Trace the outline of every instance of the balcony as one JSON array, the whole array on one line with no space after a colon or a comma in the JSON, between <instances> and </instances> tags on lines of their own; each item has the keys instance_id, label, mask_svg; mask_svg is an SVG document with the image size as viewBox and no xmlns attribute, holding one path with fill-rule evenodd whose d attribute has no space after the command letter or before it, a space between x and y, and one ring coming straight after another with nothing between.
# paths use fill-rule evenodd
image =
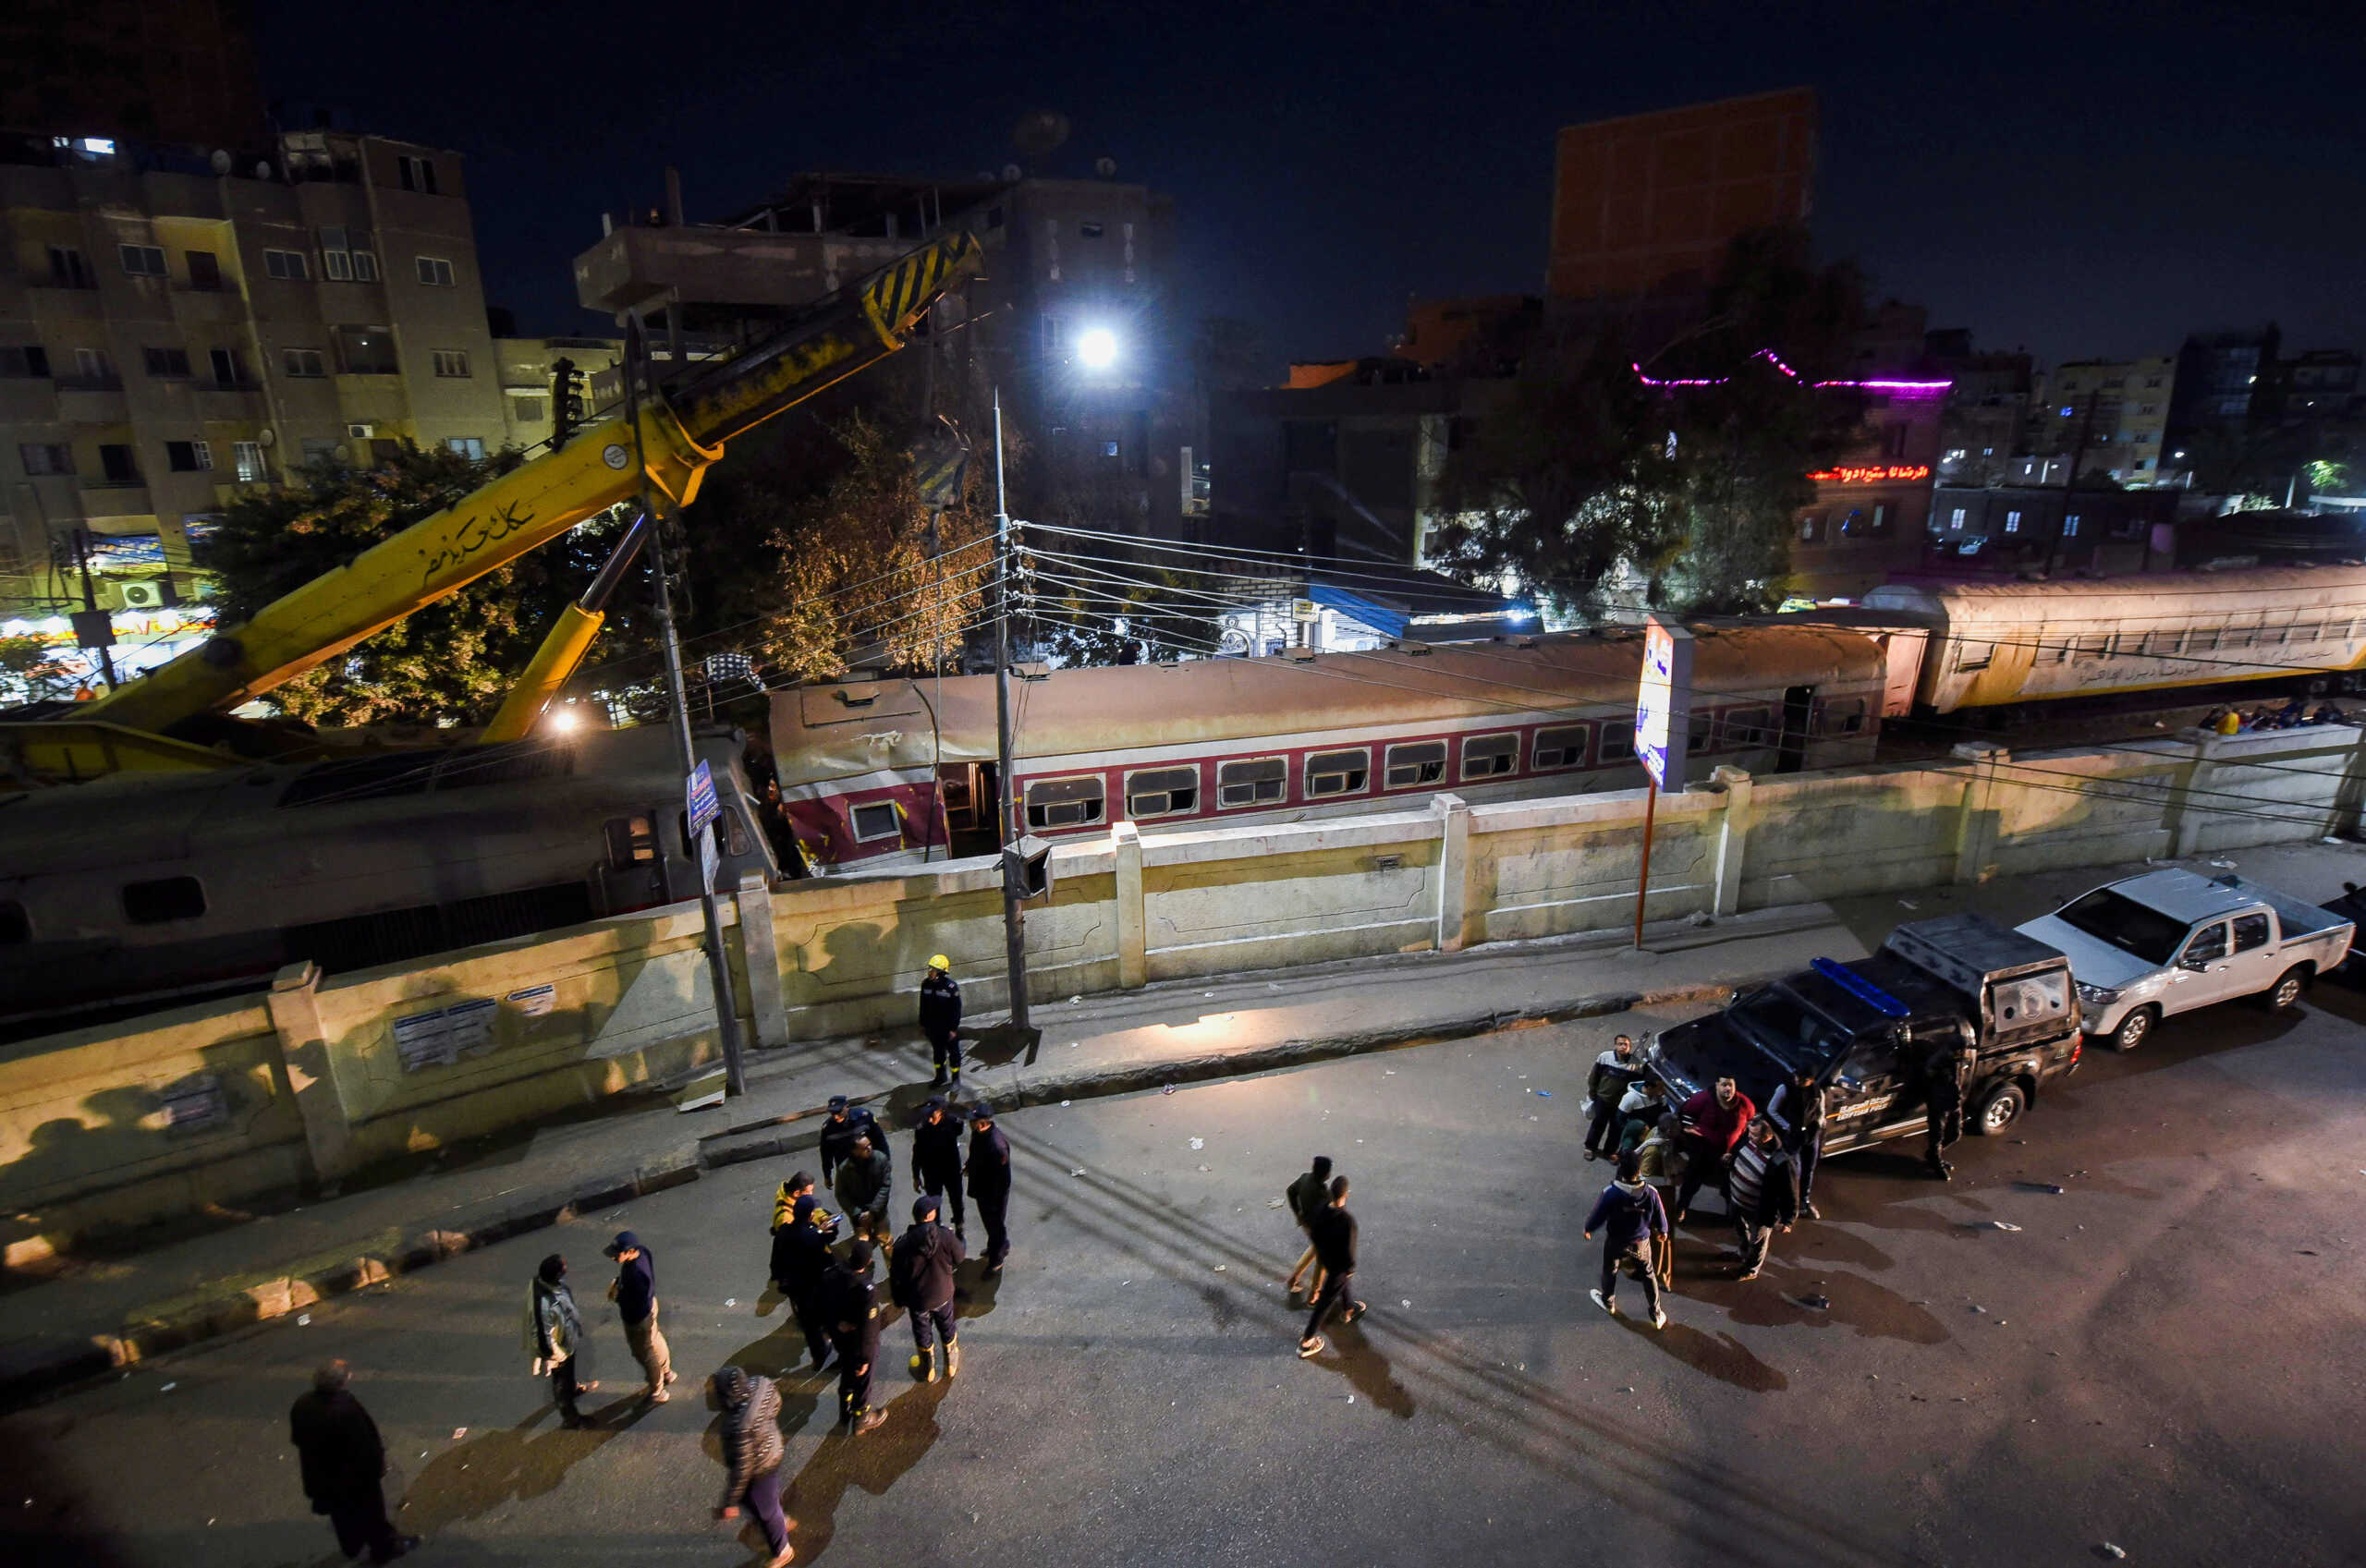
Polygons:
<instances>
[{"instance_id":1,"label":"balcony","mask_svg":"<svg viewBox=\"0 0 2366 1568\"><path fill-rule=\"evenodd\" d=\"M112 480L102 477L84 477L80 482L83 513L91 519L154 516L154 505L147 484L141 479Z\"/></svg>"},{"instance_id":2,"label":"balcony","mask_svg":"<svg viewBox=\"0 0 2366 1568\"><path fill-rule=\"evenodd\" d=\"M86 392L121 392L124 383L119 374L107 373L93 375L59 375L53 378L55 387L61 393Z\"/></svg>"},{"instance_id":3,"label":"balcony","mask_svg":"<svg viewBox=\"0 0 2366 1568\"><path fill-rule=\"evenodd\" d=\"M251 381L223 383L205 381L194 384L196 416L204 420L247 420L263 418L264 409L259 383Z\"/></svg>"}]
</instances>

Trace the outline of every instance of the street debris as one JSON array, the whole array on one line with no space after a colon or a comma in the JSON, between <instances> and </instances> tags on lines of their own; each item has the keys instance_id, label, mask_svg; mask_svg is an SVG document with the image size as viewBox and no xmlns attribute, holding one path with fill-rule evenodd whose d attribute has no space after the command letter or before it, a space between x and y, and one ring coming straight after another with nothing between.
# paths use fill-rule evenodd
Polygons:
<instances>
[{"instance_id":1,"label":"street debris","mask_svg":"<svg viewBox=\"0 0 2366 1568\"><path fill-rule=\"evenodd\" d=\"M1552 1098L1551 1091L1543 1089L1535 1089L1532 1092L1543 1098Z\"/></svg>"},{"instance_id":2,"label":"street debris","mask_svg":"<svg viewBox=\"0 0 2366 1568\"><path fill-rule=\"evenodd\" d=\"M1072 1177L1083 1177L1086 1173L1085 1169L1079 1167L1071 1170L1070 1173Z\"/></svg>"},{"instance_id":3,"label":"street debris","mask_svg":"<svg viewBox=\"0 0 2366 1568\"><path fill-rule=\"evenodd\" d=\"M459 1441L465 1439L470 1428L465 1426L454 1428L451 1440Z\"/></svg>"},{"instance_id":4,"label":"street debris","mask_svg":"<svg viewBox=\"0 0 2366 1568\"><path fill-rule=\"evenodd\" d=\"M1073 1101L1069 1100L1063 1100L1059 1104L1064 1108L1069 1107Z\"/></svg>"},{"instance_id":5,"label":"street debris","mask_svg":"<svg viewBox=\"0 0 2366 1568\"><path fill-rule=\"evenodd\" d=\"M1163 1095L1171 1095L1176 1092L1177 1087L1173 1082L1169 1081L1162 1086L1161 1091Z\"/></svg>"},{"instance_id":6,"label":"street debris","mask_svg":"<svg viewBox=\"0 0 2366 1568\"><path fill-rule=\"evenodd\" d=\"M1268 1201L1267 1208L1277 1209L1286 1207L1284 1198L1274 1198Z\"/></svg>"},{"instance_id":7,"label":"street debris","mask_svg":"<svg viewBox=\"0 0 2366 1568\"><path fill-rule=\"evenodd\" d=\"M1900 906L1909 910L1919 909L1919 905L1915 900L1900 898L1896 901Z\"/></svg>"},{"instance_id":8,"label":"street debris","mask_svg":"<svg viewBox=\"0 0 2366 1568\"><path fill-rule=\"evenodd\" d=\"M1992 1222L1994 1229L2005 1232L2018 1233L2021 1231L2022 1227L2000 1220Z\"/></svg>"},{"instance_id":9,"label":"street debris","mask_svg":"<svg viewBox=\"0 0 2366 1568\"><path fill-rule=\"evenodd\" d=\"M1223 1264L1218 1264L1213 1266L1213 1271L1220 1272L1227 1271L1227 1266Z\"/></svg>"},{"instance_id":10,"label":"street debris","mask_svg":"<svg viewBox=\"0 0 2366 1568\"><path fill-rule=\"evenodd\" d=\"M167 1381L159 1388L159 1393L173 1392L177 1386L177 1381Z\"/></svg>"},{"instance_id":11,"label":"street debris","mask_svg":"<svg viewBox=\"0 0 2366 1568\"><path fill-rule=\"evenodd\" d=\"M2128 1554L2124 1549L2114 1543L2107 1541L2101 1543L2100 1550L2107 1557L2116 1560L2124 1560Z\"/></svg>"},{"instance_id":12,"label":"street debris","mask_svg":"<svg viewBox=\"0 0 2366 1568\"><path fill-rule=\"evenodd\" d=\"M1197 1136L1189 1138L1189 1148L1194 1150L1199 1150L1204 1149L1204 1138Z\"/></svg>"},{"instance_id":13,"label":"street debris","mask_svg":"<svg viewBox=\"0 0 2366 1568\"><path fill-rule=\"evenodd\" d=\"M310 1313L301 1313L297 1316L296 1321L299 1326L309 1326L311 1320Z\"/></svg>"},{"instance_id":14,"label":"street debris","mask_svg":"<svg viewBox=\"0 0 2366 1568\"><path fill-rule=\"evenodd\" d=\"M1409 1309L1413 1304L1409 1298L1400 1298L1400 1307Z\"/></svg>"},{"instance_id":15,"label":"street debris","mask_svg":"<svg viewBox=\"0 0 2366 1568\"><path fill-rule=\"evenodd\" d=\"M2014 1184L2020 1190L2055 1195L2066 1194L2067 1188L2060 1184L2042 1182L2018 1181Z\"/></svg>"},{"instance_id":16,"label":"street debris","mask_svg":"<svg viewBox=\"0 0 2366 1568\"><path fill-rule=\"evenodd\" d=\"M1829 1310L1831 1304L1829 1296L1819 1292L1796 1298L1798 1305L1807 1309L1819 1311Z\"/></svg>"},{"instance_id":17,"label":"street debris","mask_svg":"<svg viewBox=\"0 0 2366 1568\"><path fill-rule=\"evenodd\" d=\"M736 1298L727 1298L725 1304L726 1307L735 1307L737 1304Z\"/></svg>"}]
</instances>

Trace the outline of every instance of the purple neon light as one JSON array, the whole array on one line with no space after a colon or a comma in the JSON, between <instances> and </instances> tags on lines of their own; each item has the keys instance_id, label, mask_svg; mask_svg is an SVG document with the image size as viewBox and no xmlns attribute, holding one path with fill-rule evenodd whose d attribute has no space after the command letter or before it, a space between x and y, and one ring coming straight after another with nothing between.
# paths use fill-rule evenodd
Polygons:
<instances>
[{"instance_id":1,"label":"purple neon light","mask_svg":"<svg viewBox=\"0 0 2366 1568\"><path fill-rule=\"evenodd\" d=\"M1913 381L1894 379L1848 380L1824 380L1811 384L1818 388L1840 387L1906 394L1941 394L1952 387L1952 380ZM1731 378L1656 378L1643 372L1639 361L1629 364L1642 384L1657 387L1706 386L1723 384ZM1751 357L1764 359L1791 379L1799 380L1798 373L1771 351L1762 349Z\"/></svg>"}]
</instances>

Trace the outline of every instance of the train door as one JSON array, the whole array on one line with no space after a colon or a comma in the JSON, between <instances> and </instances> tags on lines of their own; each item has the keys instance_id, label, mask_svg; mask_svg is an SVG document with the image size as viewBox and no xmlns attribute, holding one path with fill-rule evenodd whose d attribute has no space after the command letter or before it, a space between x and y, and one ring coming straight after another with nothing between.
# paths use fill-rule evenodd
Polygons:
<instances>
[{"instance_id":1,"label":"train door","mask_svg":"<svg viewBox=\"0 0 2366 1568\"><path fill-rule=\"evenodd\" d=\"M994 764L971 762L939 766L938 788L945 817L948 852L955 858L991 855L999 847L996 769Z\"/></svg>"},{"instance_id":2,"label":"train door","mask_svg":"<svg viewBox=\"0 0 2366 1568\"><path fill-rule=\"evenodd\" d=\"M1785 691L1781 735L1774 772L1778 773L1796 772L1803 768L1812 723L1815 688L1811 687L1792 687Z\"/></svg>"}]
</instances>

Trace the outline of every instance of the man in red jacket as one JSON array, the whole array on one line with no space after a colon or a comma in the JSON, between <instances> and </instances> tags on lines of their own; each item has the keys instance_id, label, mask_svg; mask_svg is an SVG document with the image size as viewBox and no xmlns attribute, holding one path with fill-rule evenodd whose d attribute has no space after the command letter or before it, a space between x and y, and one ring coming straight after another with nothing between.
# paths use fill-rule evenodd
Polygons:
<instances>
[{"instance_id":1,"label":"man in red jacket","mask_svg":"<svg viewBox=\"0 0 2366 1568\"><path fill-rule=\"evenodd\" d=\"M1734 1152L1758 1111L1752 1100L1740 1092L1733 1076L1719 1076L1711 1088L1695 1093L1680 1108L1685 1133L1681 1141L1688 1163L1679 1186L1673 1222L1683 1223L1702 1184L1714 1174L1721 1190Z\"/></svg>"}]
</instances>

